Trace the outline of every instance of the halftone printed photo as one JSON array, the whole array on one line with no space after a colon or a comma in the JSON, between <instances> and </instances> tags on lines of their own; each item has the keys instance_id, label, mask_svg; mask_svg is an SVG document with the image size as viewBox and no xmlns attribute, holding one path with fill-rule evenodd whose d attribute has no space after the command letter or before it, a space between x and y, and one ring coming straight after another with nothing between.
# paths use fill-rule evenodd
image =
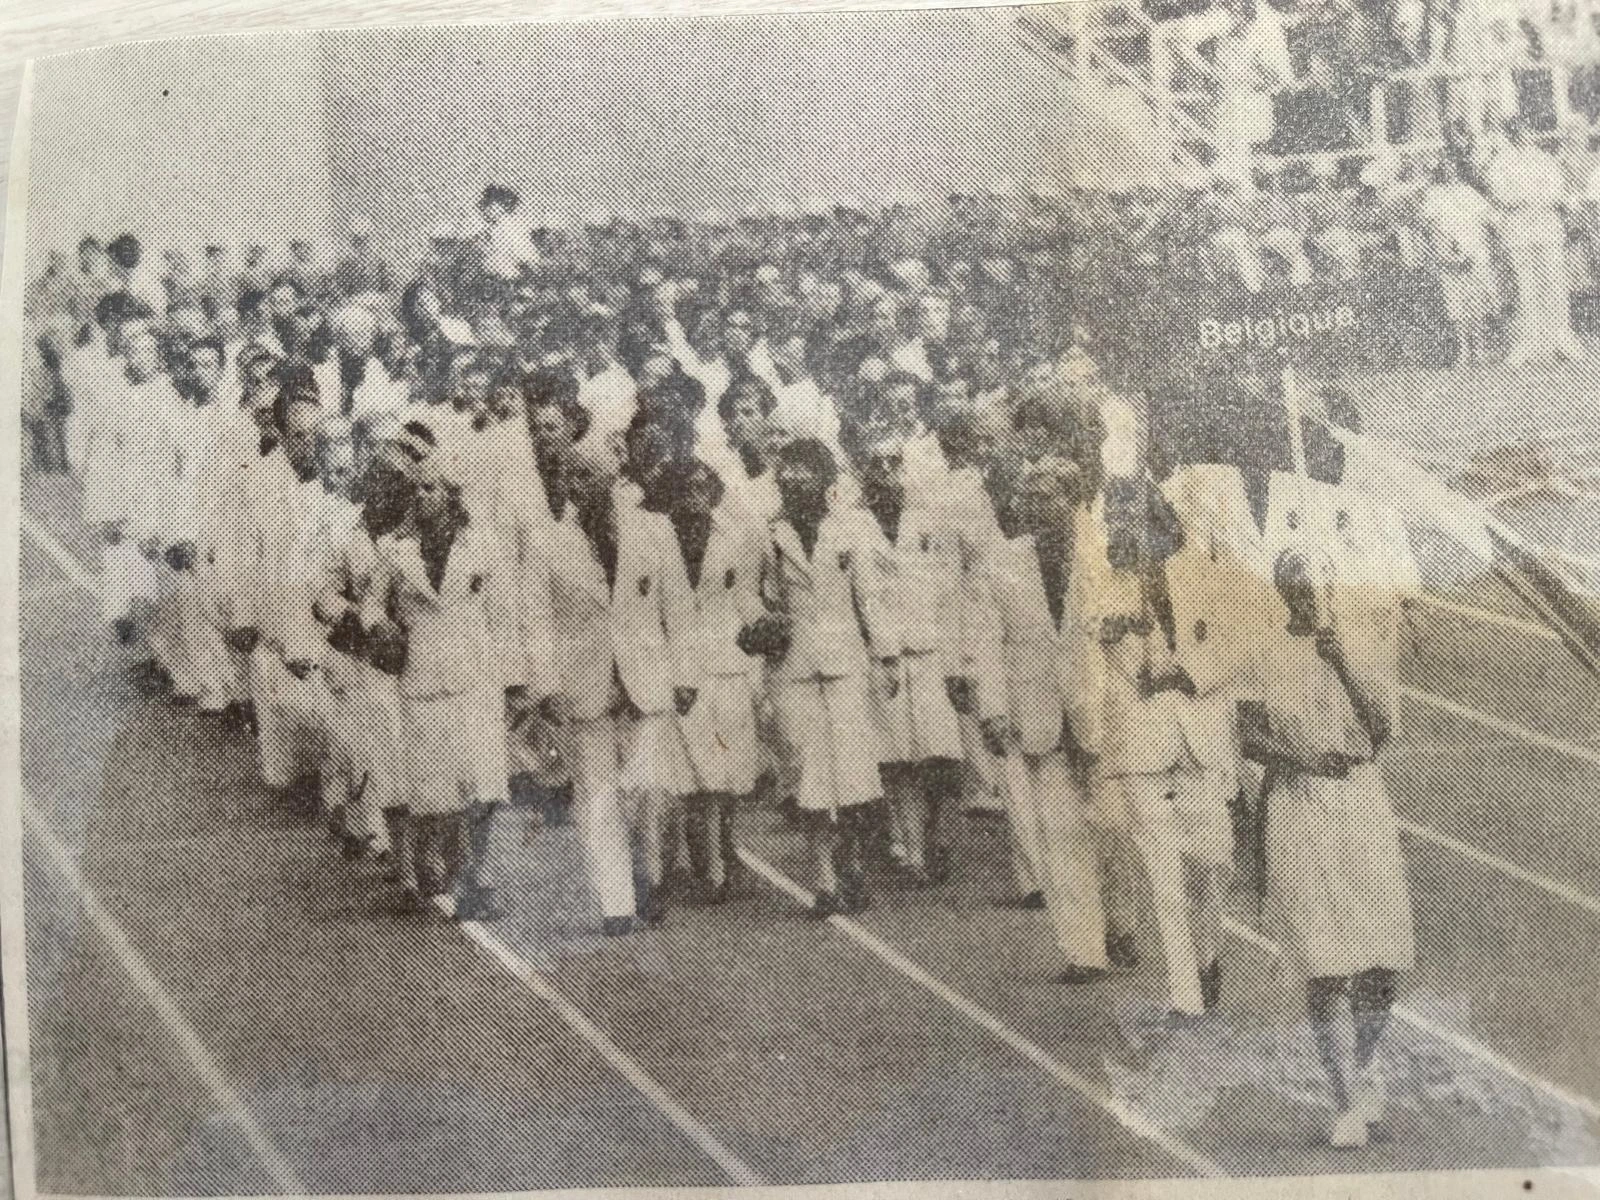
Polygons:
<instances>
[{"instance_id":1,"label":"halftone printed photo","mask_svg":"<svg viewBox=\"0 0 1600 1200\"><path fill-rule=\"evenodd\" d=\"M933 1197L1554 1197L1600 1195L1600 6L1585 0L1082 0L1034 6L783 12L307 31L130 43L30 63L12 155L1 329L9 613L0 613L0 909L10 1170L18 1197L575 1194Z\"/></svg>"}]
</instances>

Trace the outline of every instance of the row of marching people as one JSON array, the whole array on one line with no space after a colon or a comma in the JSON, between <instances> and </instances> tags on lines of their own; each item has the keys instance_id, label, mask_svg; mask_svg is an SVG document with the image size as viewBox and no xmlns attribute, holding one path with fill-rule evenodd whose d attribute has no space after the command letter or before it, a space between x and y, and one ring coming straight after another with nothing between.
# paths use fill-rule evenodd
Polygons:
<instances>
[{"instance_id":1,"label":"row of marching people","mask_svg":"<svg viewBox=\"0 0 1600 1200\"><path fill-rule=\"evenodd\" d=\"M812 852L817 915L860 911L883 864L917 884L939 884L954 867L951 823L967 775L989 773L1009 812L1022 903L1046 911L1071 983L1158 957L1173 1018L1198 1020L1220 996L1223 881L1235 855L1232 803L1243 789L1266 804L1267 880L1307 958L1315 1030L1328 1031L1330 998L1348 986L1357 1025L1356 1067L1369 1066L1398 970L1410 964L1409 910L1389 805L1373 760L1389 739L1403 558L1392 530L1339 486L1342 442L1320 424L1307 425L1308 473L1273 475L1265 506L1254 504L1237 467L1188 466L1158 480L1127 413L1081 394L1021 389L983 406L965 389L870 362L843 389L835 435L798 436L781 422L770 385L737 373L710 389L672 368L646 377L627 427L597 442L571 374L463 360L446 398L349 420L330 414L314 371L264 350L197 340L164 360L146 316L107 312L105 369L82 384L105 412L85 489L85 513L106 531L107 616L142 627L176 694L254 728L263 780L317 804L355 855L382 854L407 898L440 900L464 921L500 916L492 828L522 779L570 782L571 818L608 935L663 919L676 869L686 860L700 898L723 900L738 862L732 821L765 776L791 797ZM1371 1093L1349 1089L1347 1113L1373 1112ZM237 376L237 403L215 402L225 371Z\"/></svg>"}]
</instances>

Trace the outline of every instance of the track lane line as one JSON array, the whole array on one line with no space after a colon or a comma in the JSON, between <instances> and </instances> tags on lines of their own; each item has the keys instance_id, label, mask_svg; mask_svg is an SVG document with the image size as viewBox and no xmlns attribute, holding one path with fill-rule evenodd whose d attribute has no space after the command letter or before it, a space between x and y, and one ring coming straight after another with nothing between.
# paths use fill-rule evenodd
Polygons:
<instances>
[{"instance_id":1,"label":"track lane line","mask_svg":"<svg viewBox=\"0 0 1600 1200\"><path fill-rule=\"evenodd\" d=\"M73 861L73 852L58 840L24 799L25 819L46 847L57 868L81 898L87 912L137 986L164 1019L213 1094L245 1132L258 1157L284 1193L301 1195L307 1192L228 1083L205 1048L121 930L95 900ZM481 924L464 922L457 927L516 980L552 1009L561 1021L591 1046L607 1063L740 1186L763 1186L766 1179L736 1156L544 978ZM95 594L99 583L64 546L24 511L21 516L23 530L54 560L73 585Z\"/></svg>"},{"instance_id":2,"label":"track lane line","mask_svg":"<svg viewBox=\"0 0 1600 1200\"><path fill-rule=\"evenodd\" d=\"M307 1191L288 1162L230 1082L189 1021L147 965L115 918L103 907L78 868L72 854L25 794L18 795L25 828L45 851L46 858L80 904L90 922L135 987L164 1024L222 1112L243 1133L253 1153L280 1193L305 1196Z\"/></svg>"},{"instance_id":3,"label":"track lane line","mask_svg":"<svg viewBox=\"0 0 1600 1200\"><path fill-rule=\"evenodd\" d=\"M703 1124L558 990L544 975L521 958L513 949L480 922L464 921L456 923L461 932L520 984L552 1010L559 1019L601 1056L603 1060L721 1169L733 1184L743 1187L758 1187L767 1185L765 1177L734 1154ZM436 908L450 916L450 907L436 899Z\"/></svg>"},{"instance_id":4,"label":"track lane line","mask_svg":"<svg viewBox=\"0 0 1600 1200\"><path fill-rule=\"evenodd\" d=\"M1219 1174L1221 1169L1195 1151L1172 1139L1146 1118L1054 1059L975 1004L954 992L857 924L840 915L829 920L887 964L954 1007L1017 1052L1037 1063L1061 1082L1107 1110L1129 1129L1148 1129L1154 1142L1204 1174ZM1394 1014L1410 1025L1525 1084L1600 1119L1600 1104L1529 1074L1484 1045L1398 1005ZM1588 911L1600 911L1600 901L1427 827L1402 821L1401 828L1414 837L1443 847ZM1418 689L1402 686L1400 691L1415 702L1447 712L1514 738L1600 767L1600 751L1540 733ZM463 922L463 931L560 1013L563 1006L602 1039L606 1036L498 939L478 925ZM23 527L80 587L93 591L97 582L62 545L23 512ZM1453 602L1440 602L1434 606L1557 641L1560 635L1539 625ZM739 857L770 884L807 905L812 895L742 846ZM1228 918L1228 932L1275 955L1282 953L1274 943ZM688 1135L733 1176L735 1157L725 1164L692 1134ZM532 986L528 976L538 977L549 995ZM618 1056L631 1063L621 1050L605 1039ZM611 1062L605 1049L594 1047Z\"/></svg>"},{"instance_id":5,"label":"track lane line","mask_svg":"<svg viewBox=\"0 0 1600 1200\"><path fill-rule=\"evenodd\" d=\"M94 596L99 596L100 578L83 566L75 555L44 529L30 513L19 507L19 518L22 529L57 565L72 582Z\"/></svg>"},{"instance_id":6,"label":"track lane line","mask_svg":"<svg viewBox=\"0 0 1600 1200\"><path fill-rule=\"evenodd\" d=\"M1060 1062L1038 1045L1019 1034L987 1010L945 984L858 923L842 915L829 916L828 923L900 975L934 995L954 1011L1085 1100L1097 1106L1138 1138L1150 1142L1203 1177L1224 1177L1227 1173L1215 1162L1166 1131L1140 1109L1116 1098L1106 1089ZM815 896L745 846L740 846L737 851L742 862L772 887L804 905L810 905Z\"/></svg>"},{"instance_id":7,"label":"track lane line","mask_svg":"<svg viewBox=\"0 0 1600 1200\"><path fill-rule=\"evenodd\" d=\"M1582 1112L1593 1119L1600 1120L1600 1102L1532 1074L1485 1045L1455 1030L1440 1024L1405 1006L1397 1004L1391 1009L1394 1018L1517 1081L1527 1087ZM1229 916L1224 916L1223 927L1229 935L1258 949L1272 958L1282 958L1283 950L1276 942Z\"/></svg>"},{"instance_id":8,"label":"track lane line","mask_svg":"<svg viewBox=\"0 0 1600 1200\"><path fill-rule=\"evenodd\" d=\"M1488 714L1430 692L1401 684L1398 690L1404 696L1418 703L1450 714L1522 742L1555 752L1590 765L1600 767L1600 750L1524 727L1514 722Z\"/></svg>"}]
</instances>

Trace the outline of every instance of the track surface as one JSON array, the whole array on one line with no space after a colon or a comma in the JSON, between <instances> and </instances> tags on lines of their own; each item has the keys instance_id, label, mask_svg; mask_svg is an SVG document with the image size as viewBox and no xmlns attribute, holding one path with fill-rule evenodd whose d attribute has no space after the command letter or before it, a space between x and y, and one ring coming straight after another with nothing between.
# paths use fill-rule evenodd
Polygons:
<instances>
[{"instance_id":1,"label":"track surface","mask_svg":"<svg viewBox=\"0 0 1600 1200\"><path fill-rule=\"evenodd\" d=\"M765 810L741 816L750 869L727 909L676 911L661 931L602 941L568 828L530 834L519 814L499 830L515 913L484 931L394 914L370 868L353 868L255 782L250 746L136 688L80 580L99 566L77 519L73 484L25 479L20 612L28 962L36 1182L41 1191L82 1194L433 1191L934 1179L1290 1174L1600 1164L1600 810L1600 714L1596 686L1495 582L1441 559L1428 565L1458 607L1421 606L1404 681L1411 689L1389 775L1406 840L1420 951L1387 1052L1392 1120L1368 1150L1336 1153L1318 1144L1330 1113L1296 1005L1239 899L1220 1015L1195 1031L1162 1031L1152 972L1080 989L1060 987L1044 915L992 908L1011 886L1003 823L960 819L957 882L927 893L883 891L858 921L807 921L792 883L808 878L797 841Z\"/></svg>"}]
</instances>

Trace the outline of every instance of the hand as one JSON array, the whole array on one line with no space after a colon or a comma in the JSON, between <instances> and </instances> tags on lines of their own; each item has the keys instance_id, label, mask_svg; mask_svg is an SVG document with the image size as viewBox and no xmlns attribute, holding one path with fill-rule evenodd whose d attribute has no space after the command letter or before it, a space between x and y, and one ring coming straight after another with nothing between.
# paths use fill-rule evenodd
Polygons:
<instances>
[{"instance_id":1,"label":"hand","mask_svg":"<svg viewBox=\"0 0 1600 1200\"><path fill-rule=\"evenodd\" d=\"M564 693L553 693L540 700L538 707L539 714L548 724L559 727L571 723L575 718L574 706L570 696Z\"/></svg>"},{"instance_id":2,"label":"hand","mask_svg":"<svg viewBox=\"0 0 1600 1200\"><path fill-rule=\"evenodd\" d=\"M252 652L259 641L259 630L253 627L240 627L229 630L226 637L229 647L236 652L242 654L248 654Z\"/></svg>"},{"instance_id":3,"label":"hand","mask_svg":"<svg viewBox=\"0 0 1600 1200\"><path fill-rule=\"evenodd\" d=\"M1166 689L1163 683L1158 681L1152 674L1149 667L1145 665L1140 668L1135 680L1137 692L1141 699L1148 700Z\"/></svg>"},{"instance_id":4,"label":"hand","mask_svg":"<svg viewBox=\"0 0 1600 1200\"><path fill-rule=\"evenodd\" d=\"M679 717L687 716L692 709L697 699L698 693L696 688L684 686L676 686L674 690L674 706Z\"/></svg>"},{"instance_id":5,"label":"hand","mask_svg":"<svg viewBox=\"0 0 1600 1200\"><path fill-rule=\"evenodd\" d=\"M1141 637L1149 635L1154 630L1154 622L1151 616L1145 612L1138 616L1127 619L1126 626L1129 632Z\"/></svg>"},{"instance_id":6,"label":"hand","mask_svg":"<svg viewBox=\"0 0 1600 1200\"><path fill-rule=\"evenodd\" d=\"M1099 636L1099 643L1105 647L1113 647L1122 641L1128 630L1130 622L1126 616L1110 616L1102 619Z\"/></svg>"},{"instance_id":7,"label":"hand","mask_svg":"<svg viewBox=\"0 0 1600 1200\"><path fill-rule=\"evenodd\" d=\"M1340 779L1346 778L1353 761L1348 755L1336 750L1319 754L1313 763L1312 773L1321 777Z\"/></svg>"},{"instance_id":8,"label":"hand","mask_svg":"<svg viewBox=\"0 0 1600 1200\"><path fill-rule=\"evenodd\" d=\"M1337 666L1344 661L1344 650L1337 632L1330 628L1325 628L1318 631L1315 637L1315 644L1317 655L1332 665Z\"/></svg>"},{"instance_id":9,"label":"hand","mask_svg":"<svg viewBox=\"0 0 1600 1200\"><path fill-rule=\"evenodd\" d=\"M1011 723L1006 716L993 716L982 719L979 726L982 739L990 753L998 757L1006 756L1011 730Z\"/></svg>"},{"instance_id":10,"label":"hand","mask_svg":"<svg viewBox=\"0 0 1600 1200\"><path fill-rule=\"evenodd\" d=\"M161 551L161 543L159 537L151 536L140 540L138 547L141 553L145 558L153 561Z\"/></svg>"},{"instance_id":11,"label":"hand","mask_svg":"<svg viewBox=\"0 0 1600 1200\"><path fill-rule=\"evenodd\" d=\"M1197 686L1186 670L1180 666L1173 669L1168 676L1170 686L1188 698L1194 698L1197 693Z\"/></svg>"},{"instance_id":12,"label":"hand","mask_svg":"<svg viewBox=\"0 0 1600 1200\"><path fill-rule=\"evenodd\" d=\"M973 682L970 678L959 676L950 676L945 679L946 694L955 712L962 715L971 715L976 708Z\"/></svg>"},{"instance_id":13,"label":"hand","mask_svg":"<svg viewBox=\"0 0 1600 1200\"><path fill-rule=\"evenodd\" d=\"M900 689L900 682L899 661L898 657L890 657L880 660L879 667L881 681L886 697L890 699L897 697Z\"/></svg>"},{"instance_id":14,"label":"hand","mask_svg":"<svg viewBox=\"0 0 1600 1200\"><path fill-rule=\"evenodd\" d=\"M297 659L286 660L285 665L288 671L298 680L305 681L315 668L316 664L309 660L296 658Z\"/></svg>"}]
</instances>

